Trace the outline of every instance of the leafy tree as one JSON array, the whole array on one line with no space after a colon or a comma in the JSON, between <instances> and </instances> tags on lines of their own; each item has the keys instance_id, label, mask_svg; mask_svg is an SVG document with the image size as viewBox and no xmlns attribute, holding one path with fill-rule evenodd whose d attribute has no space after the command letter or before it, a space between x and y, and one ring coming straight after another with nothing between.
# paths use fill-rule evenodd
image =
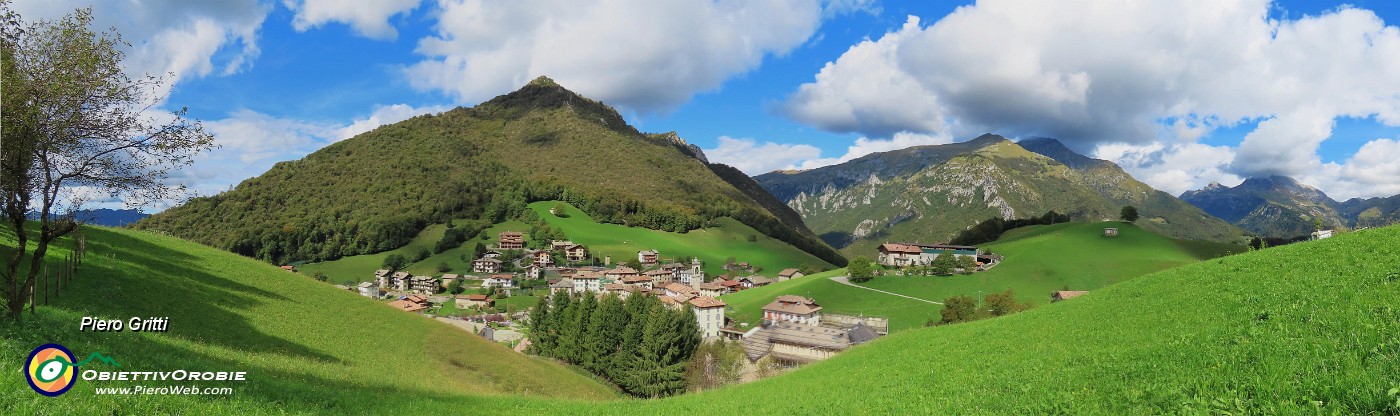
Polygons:
<instances>
[{"instance_id":1,"label":"leafy tree","mask_svg":"<svg viewBox=\"0 0 1400 416\"><path fill-rule=\"evenodd\" d=\"M1139 218L1139 213L1136 207L1130 205L1123 207L1120 213L1120 217L1123 221L1131 223L1137 221Z\"/></svg>"},{"instance_id":2,"label":"leafy tree","mask_svg":"<svg viewBox=\"0 0 1400 416\"><path fill-rule=\"evenodd\" d=\"M463 279L459 278L449 283L446 289L448 293L453 295L460 294L463 290Z\"/></svg>"},{"instance_id":3,"label":"leafy tree","mask_svg":"<svg viewBox=\"0 0 1400 416\"><path fill-rule=\"evenodd\" d=\"M863 256L858 256L848 262L847 268L850 275L850 280L855 283L862 283L867 282L873 279L872 262L867 258Z\"/></svg>"},{"instance_id":4,"label":"leafy tree","mask_svg":"<svg viewBox=\"0 0 1400 416\"><path fill-rule=\"evenodd\" d=\"M387 256L381 264L381 268L388 269L391 271L397 271L405 267L408 263L406 258L401 254L395 253Z\"/></svg>"},{"instance_id":5,"label":"leafy tree","mask_svg":"<svg viewBox=\"0 0 1400 416\"><path fill-rule=\"evenodd\" d=\"M322 271L316 271L318 272L313 273L312 277L316 280L321 282L325 282L328 281L328 276Z\"/></svg>"},{"instance_id":6,"label":"leafy tree","mask_svg":"<svg viewBox=\"0 0 1400 416\"><path fill-rule=\"evenodd\" d=\"M940 275L952 275L957 264L955 259L955 255L948 251L943 251L935 257L930 266L930 270L933 274Z\"/></svg>"},{"instance_id":7,"label":"leafy tree","mask_svg":"<svg viewBox=\"0 0 1400 416\"><path fill-rule=\"evenodd\" d=\"M446 262L440 262L437 266L436 270L439 272L448 272L452 270L452 267Z\"/></svg>"},{"instance_id":8,"label":"leafy tree","mask_svg":"<svg viewBox=\"0 0 1400 416\"><path fill-rule=\"evenodd\" d=\"M744 364L742 360L746 360L745 351L742 344L721 338L715 341L702 343L697 349L686 368L686 382L691 391L700 391L738 383L741 378Z\"/></svg>"},{"instance_id":9,"label":"leafy tree","mask_svg":"<svg viewBox=\"0 0 1400 416\"><path fill-rule=\"evenodd\" d=\"M633 258L629 258L629 259L623 262L623 265L637 270L641 270L642 266L641 262L637 259Z\"/></svg>"},{"instance_id":10,"label":"leafy tree","mask_svg":"<svg viewBox=\"0 0 1400 416\"><path fill-rule=\"evenodd\" d=\"M956 256L957 266L962 269L964 274L970 274L976 270L977 266L977 262L974 256Z\"/></svg>"},{"instance_id":11,"label":"leafy tree","mask_svg":"<svg viewBox=\"0 0 1400 416\"><path fill-rule=\"evenodd\" d=\"M413 258L412 262L418 262L426 259L431 256L431 254L428 249L423 247L419 247L416 251Z\"/></svg>"},{"instance_id":12,"label":"leafy tree","mask_svg":"<svg viewBox=\"0 0 1400 416\"><path fill-rule=\"evenodd\" d=\"M971 297L963 295L948 298L943 301L944 305L940 312L941 318L941 323L946 324L964 322L975 320L978 314L977 309L976 300Z\"/></svg>"},{"instance_id":13,"label":"leafy tree","mask_svg":"<svg viewBox=\"0 0 1400 416\"><path fill-rule=\"evenodd\" d=\"M993 316L1003 316L1022 311L1030 306L1016 303L1014 292L1009 287L1005 292L989 294L985 296L985 302L987 311Z\"/></svg>"},{"instance_id":14,"label":"leafy tree","mask_svg":"<svg viewBox=\"0 0 1400 416\"><path fill-rule=\"evenodd\" d=\"M567 209L567 205L562 202L558 202L550 210L552 214L563 219L568 217Z\"/></svg>"},{"instance_id":15,"label":"leafy tree","mask_svg":"<svg viewBox=\"0 0 1400 416\"><path fill-rule=\"evenodd\" d=\"M51 242L75 231L80 226L75 214L91 196L76 193L75 188L91 189L128 202L170 198L184 188L165 184L170 171L192 163L196 155L213 147L213 138L198 121L188 120L184 108L158 117L146 114L166 98L152 92L162 90L165 79L149 75L131 79L121 67L128 45L116 31L94 32L90 27L93 20L92 9L80 9L62 18L27 24L4 3L0 5L0 93L3 109L0 119L0 200L5 218L16 234L16 249L9 252L0 275L0 292L5 294L7 316L18 321L29 291L33 288ZM37 209L38 235L32 241L25 225L29 209ZM27 253L30 264L24 276L19 275Z\"/></svg>"}]
</instances>

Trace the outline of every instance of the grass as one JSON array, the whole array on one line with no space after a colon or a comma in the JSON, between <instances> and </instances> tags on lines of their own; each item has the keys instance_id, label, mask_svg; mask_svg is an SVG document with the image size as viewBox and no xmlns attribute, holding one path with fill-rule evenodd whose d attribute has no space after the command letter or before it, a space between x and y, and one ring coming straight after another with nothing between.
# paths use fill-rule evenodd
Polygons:
<instances>
[{"instance_id":1,"label":"grass","mask_svg":"<svg viewBox=\"0 0 1400 416\"><path fill-rule=\"evenodd\" d=\"M1228 244L1175 240L1154 234L1131 225L1114 222L1097 223L1070 223L1020 228L1009 232L1000 239L981 248L1006 256L1005 262L989 270L968 275L938 276L879 276L862 286L938 302L959 295L978 296L1012 289L1022 303L1048 304L1050 292L1058 290L1092 290L1147 274L1238 251L1243 251L1243 247ZM759 321L762 307L779 294L793 294L815 298L826 312L887 317L891 320L891 332L921 327L930 319L938 320L941 306L857 288L830 281L829 277L846 274L843 270L830 272L745 291L723 297L733 308L729 315L739 321L755 324ZM1104 227L1119 227L1120 237L1106 238L1101 236Z\"/></svg>"},{"instance_id":2,"label":"grass","mask_svg":"<svg viewBox=\"0 0 1400 416\"><path fill-rule=\"evenodd\" d=\"M598 223L581 211L566 204L566 217L556 216L549 211L559 202L544 201L530 204L529 208L533 210L552 227L561 228L571 241L585 245L596 258L611 256L614 263L635 259L638 251L648 249L658 249L662 258L675 258L683 256L695 256L700 258L707 275L725 274L722 267L728 257L732 256L739 262L747 262L762 269L758 274L772 277L785 268L809 265L828 270L834 266L782 241L768 237L750 227L730 218L718 218L718 226L681 233L668 232L611 224Z\"/></svg>"},{"instance_id":3,"label":"grass","mask_svg":"<svg viewBox=\"0 0 1400 416\"><path fill-rule=\"evenodd\" d=\"M1120 222L1096 222L1092 223L1068 223L1020 228L998 241L980 246L985 250L1005 256L1005 262L986 271L965 275L941 276L880 276L862 285L869 287L940 302L947 298L960 295L978 296L1013 289L1020 301L1036 304L1047 304L1051 292L1059 290L1093 290L1154 272L1197 262L1203 259L1217 257L1233 249L1242 251L1244 247L1226 244L1175 240ZM1119 228L1119 237L1110 238L1101 236L1105 227ZM935 308L930 316L938 316Z\"/></svg>"},{"instance_id":4,"label":"grass","mask_svg":"<svg viewBox=\"0 0 1400 416\"><path fill-rule=\"evenodd\" d=\"M20 372L20 359L41 343L59 342L82 356L98 351L117 359L125 372L185 369L248 371L249 382L223 385L237 389L232 396L96 396L94 386L173 385L182 383L81 382L62 398L52 399L33 394L20 376L0 379L0 414L169 413L188 408L201 408L223 413L319 413L332 412L363 413L365 408L408 408L421 401L453 399L468 402L501 395L598 400L617 397L610 388L549 361L525 356L451 326L408 313L255 260L173 238L129 230L87 228L89 253L78 278L49 306L39 306L37 316L26 315L22 324L0 323L0 357L0 373L13 374ZM169 316L169 332L79 333L77 324L83 316L125 320L130 317ZM13 240L13 233L0 228L0 242ZM49 254L61 258L65 249Z\"/></svg>"},{"instance_id":5,"label":"grass","mask_svg":"<svg viewBox=\"0 0 1400 416\"><path fill-rule=\"evenodd\" d=\"M890 317L891 331L898 331L921 327L930 313L936 314L940 306L849 286L832 281L830 277L847 274L845 268L806 276L738 292L720 297L727 305L726 316L748 324L750 328L761 320L762 307L771 302L777 295L792 294L813 298L822 306L825 313Z\"/></svg>"},{"instance_id":6,"label":"grass","mask_svg":"<svg viewBox=\"0 0 1400 416\"><path fill-rule=\"evenodd\" d=\"M903 331L783 375L751 383L666 399L605 402L453 393L455 377L438 377L442 362L418 348L375 357L406 367L392 370L358 354L332 355L351 345L364 345L362 332L337 336L317 329L324 324L355 332L343 317L372 312L369 302L344 302L352 309L308 322L252 313L221 321L219 329L182 328L176 319L171 334L94 334L73 332L77 305L48 308L21 328L7 328L0 348L7 357L20 356L40 340L62 340L81 353L100 348L123 361L124 369L184 367L236 368L253 371L254 379L232 396L87 396L76 390L57 400L34 396L17 377L5 377L0 409L4 414L179 413L222 414L315 413L440 413L469 408L482 413L531 414L683 414L696 412L772 414L1396 414L1400 407L1386 391L1400 386L1400 227L1387 227L1200 262L1111 285L1084 296L1005 317L955 325ZM166 238L132 234L148 244L105 243L100 250L131 249L120 258L133 272L112 274L111 283L81 299L85 311L105 316L163 313L208 321L265 303L282 304L237 283L244 279L212 276L256 274L275 280L279 271L256 262ZM166 305L143 293L158 290L165 292L209 280L201 301ZM192 274L151 274L141 266L193 268ZM453 354L476 345L461 339L433 352ZM458 362L468 366L493 365L465 355ZM823 281L820 275L779 284L790 285ZM307 288L317 298L348 295ZM422 330L426 320L393 320ZM5 360L2 371L14 374L18 364ZM581 377L555 374L560 381ZM395 331L388 324L374 331ZM308 352L293 345L314 345Z\"/></svg>"},{"instance_id":7,"label":"grass","mask_svg":"<svg viewBox=\"0 0 1400 416\"><path fill-rule=\"evenodd\" d=\"M409 244L397 249L379 253L344 257L338 260L304 264L297 268L299 272L309 276L319 271L326 273L331 283L350 284L371 280L374 271L381 268L385 258L392 254L401 254L410 259L416 254L419 248L431 249L446 231L446 224L434 224L424 228ZM495 242L495 236L504 231L526 231L530 226L518 221L507 221L488 228L483 234L490 237L484 241L474 236L459 247L447 250L405 267L403 271L416 275L439 275L443 273L438 271L438 264L447 263L452 269L451 273L470 273L473 246L479 242L489 246ZM465 252L467 260L461 260Z\"/></svg>"}]
</instances>

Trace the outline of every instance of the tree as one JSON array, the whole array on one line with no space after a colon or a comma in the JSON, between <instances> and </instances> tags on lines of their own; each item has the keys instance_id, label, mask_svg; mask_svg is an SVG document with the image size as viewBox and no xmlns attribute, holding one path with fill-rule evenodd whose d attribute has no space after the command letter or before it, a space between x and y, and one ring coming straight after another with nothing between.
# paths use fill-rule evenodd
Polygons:
<instances>
[{"instance_id":1,"label":"tree","mask_svg":"<svg viewBox=\"0 0 1400 416\"><path fill-rule=\"evenodd\" d=\"M407 259L401 254L395 253L387 256L381 264L381 268L388 269L391 271L398 271L407 265Z\"/></svg>"},{"instance_id":2,"label":"tree","mask_svg":"<svg viewBox=\"0 0 1400 416\"><path fill-rule=\"evenodd\" d=\"M449 294L455 295L461 293L463 289L462 287L464 279L458 278L449 283L446 289Z\"/></svg>"},{"instance_id":3,"label":"tree","mask_svg":"<svg viewBox=\"0 0 1400 416\"><path fill-rule=\"evenodd\" d=\"M641 262L637 259L629 259L625 261L624 260L623 265L627 266L636 270L641 270L642 268Z\"/></svg>"},{"instance_id":4,"label":"tree","mask_svg":"<svg viewBox=\"0 0 1400 416\"><path fill-rule=\"evenodd\" d=\"M5 217L16 233L18 250L13 250L0 273L9 317L17 320L51 243L79 228L74 214L93 196L90 190L134 204L139 201L168 199L183 193L183 186L165 183L171 171L192 163L196 155L213 147L213 138L198 121L187 120L185 108L160 116L152 115L164 98L152 91L162 91L165 79L149 75L133 79L125 74L121 65L127 45L116 31L97 33L89 29L93 19L91 9L80 9L60 19L27 25L7 5L0 5L0 53L3 57L3 103L0 172ZM28 209L38 207L38 234L26 276L18 276L30 242L25 223Z\"/></svg>"},{"instance_id":5,"label":"tree","mask_svg":"<svg viewBox=\"0 0 1400 416\"><path fill-rule=\"evenodd\" d=\"M989 294L985 296L985 303L987 311L993 316L1003 316L1022 311L1029 306L1016 303L1014 292L1009 287L1005 292Z\"/></svg>"},{"instance_id":6,"label":"tree","mask_svg":"<svg viewBox=\"0 0 1400 416\"><path fill-rule=\"evenodd\" d=\"M969 274L976 270L977 266L977 262L974 256L956 256L957 263L958 267L962 269L964 274Z\"/></svg>"},{"instance_id":7,"label":"tree","mask_svg":"<svg viewBox=\"0 0 1400 416\"><path fill-rule=\"evenodd\" d=\"M686 369L686 381L690 391L699 391L721 387L739 382L743 371L743 361L745 357L745 350L740 342L733 342L721 338L711 342L706 342L698 347Z\"/></svg>"},{"instance_id":8,"label":"tree","mask_svg":"<svg viewBox=\"0 0 1400 416\"><path fill-rule=\"evenodd\" d=\"M414 257L412 262L418 262L426 259L432 255L427 248L423 247L419 247L415 253Z\"/></svg>"},{"instance_id":9,"label":"tree","mask_svg":"<svg viewBox=\"0 0 1400 416\"><path fill-rule=\"evenodd\" d=\"M948 298L944 300L944 306L940 312L941 318L941 323L946 324L970 321L976 319L977 311L976 301L971 297L963 295Z\"/></svg>"},{"instance_id":10,"label":"tree","mask_svg":"<svg viewBox=\"0 0 1400 416\"><path fill-rule=\"evenodd\" d=\"M1137 208L1130 206L1124 206L1121 211L1120 217L1123 221L1131 223L1137 221L1139 218L1139 214Z\"/></svg>"},{"instance_id":11,"label":"tree","mask_svg":"<svg viewBox=\"0 0 1400 416\"><path fill-rule=\"evenodd\" d=\"M473 259L479 259L483 257L486 253L486 249L484 245L480 243L476 243L473 249Z\"/></svg>"},{"instance_id":12,"label":"tree","mask_svg":"<svg viewBox=\"0 0 1400 416\"><path fill-rule=\"evenodd\" d=\"M328 276L322 271L317 271L311 276L316 280L321 282L325 282L328 281Z\"/></svg>"},{"instance_id":13,"label":"tree","mask_svg":"<svg viewBox=\"0 0 1400 416\"><path fill-rule=\"evenodd\" d=\"M567 208L566 204L562 202L558 202L551 208L550 212L557 217L564 218L568 218Z\"/></svg>"},{"instance_id":14,"label":"tree","mask_svg":"<svg viewBox=\"0 0 1400 416\"><path fill-rule=\"evenodd\" d=\"M448 272L452 270L452 267L446 262L440 262L437 266L436 270L439 272Z\"/></svg>"},{"instance_id":15,"label":"tree","mask_svg":"<svg viewBox=\"0 0 1400 416\"><path fill-rule=\"evenodd\" d=\"M952 275L957 264L955 259L955 255L948 251L943 251L935 257L930 266L930 270L933 274L940 275Z\"/></svg>"},{"instance_id":16,"label":"tree","mask_svg":"<svg viewBox=\"0 0 1400 416\"><path fill-rule=\"evenodd\" d=\"M871 261L867 258L863 256L858 256L848 262L847 268L850 275L850 280L855 283L863 283L871 280L873 276Z\"/></svg>"}]
</instances>

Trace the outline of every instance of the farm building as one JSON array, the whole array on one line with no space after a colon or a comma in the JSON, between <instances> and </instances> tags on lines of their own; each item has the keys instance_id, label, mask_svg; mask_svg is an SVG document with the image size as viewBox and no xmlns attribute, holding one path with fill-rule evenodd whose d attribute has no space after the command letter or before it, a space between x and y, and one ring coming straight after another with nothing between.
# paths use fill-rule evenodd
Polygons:
<instances>
[{"instance_id":1,"label":"farm building","mask_svg":"<svg viewBox=\"0 0 1400 416\"><path fill-rule=\"evenodd\" d=\"M878 263L886 266L899 267L931 264L938 255L946 252L958 257L977 257L978 253L977 247L937 244L884 243L878 247Z\"/></svg>"}]
</instances>

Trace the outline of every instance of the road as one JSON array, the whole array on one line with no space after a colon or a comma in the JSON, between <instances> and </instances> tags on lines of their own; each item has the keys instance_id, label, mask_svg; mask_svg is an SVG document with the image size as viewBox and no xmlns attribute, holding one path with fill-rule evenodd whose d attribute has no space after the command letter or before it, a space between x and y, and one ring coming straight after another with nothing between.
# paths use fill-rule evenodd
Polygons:
<instances>
[{"instance_id":1,"label":"road","mask_svg":"<svg viewBox=\"0 0 1400 416\"><path fill-rule=\"evenodd\" d=\"M938 305L943 305L943 303L909 296L862 286L849 282L849 276L836 276L829 279L839 283L863 289L909 299Z\"/></svg>"}]
</instances>

